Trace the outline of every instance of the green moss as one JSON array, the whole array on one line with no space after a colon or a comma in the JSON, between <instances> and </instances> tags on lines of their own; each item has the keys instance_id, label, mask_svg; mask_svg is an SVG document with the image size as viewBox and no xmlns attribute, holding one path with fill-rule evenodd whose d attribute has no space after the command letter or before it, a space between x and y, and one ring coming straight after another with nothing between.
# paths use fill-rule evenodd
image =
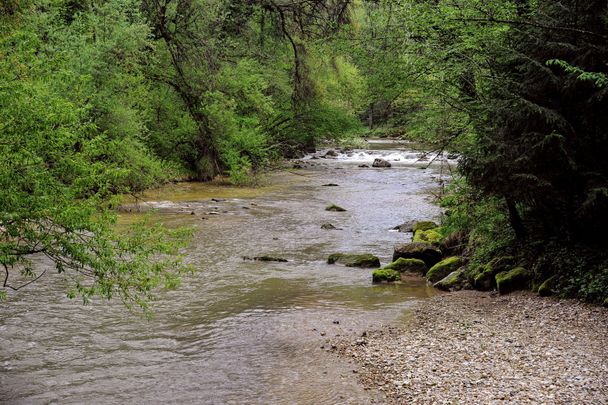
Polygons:
<instances>
[{"instance_id":1,"label":"green moss","mask_svg":"<svg viewBox=\"0 0 608 405\"><path fill-rule=\"evenodd\" d=\"M539 295L542 296L550 296L554 294L555 293L554 291L555 283L557 279L554 275L546 280L539 286L538 291Z\"/></svg>"},{"instance_id":2,"label":"green moss","mask_svg":"<svg viewBox=\"0 0 608 405\"><path fill-rule=\"evenodd\" d=\"M419 221L414 224L412 228L412 230L415 234L417 231L425 231L433 229L438 227L438 226L435 222L429 221Z\"/></svg>"},{"instance_id":3,"label":"green moss","mask_svg":"<svg viewBox=\"0 0 608 405\"><path fill-rule=\"evenodd\" d=\"M397 245L396 244L393 255L393 261L403 258L410 259L410 258L423 260L429 268L440 261L442 257L442 253L438 248L426 243L410 243Z\"/></svg>"},{"instance_id":4,"label":"green moss","mask_svg":"<svg viewBox=\"0 0 608 405\"><path fill-rule=\"evenodd\" d=\"M335 204L331 204L325 208L326 211L339 212L343 212L347 210Z\"/></svg>"},{"instance_id":5,"label":"green moss","mask_svg":"<svg viewBox=\"0 0 608 405\"><path fill-rule=\"evenodd\" d=\"M459 290L467 288L471 288L470 284L465 273L465 269L466 268L462 267L457 270L452 272L447 276L443 279L434 284L434 287L446 291L450 291Z\"/></svg>"},{"instance_id":6,"label":"green moss","mask_svg":"<svg viewBox=\"0 0 608 405\"><path fill-rule=\"evenodd\" d=\"M380 266L379 258L371 254L350 254L336 253L328 256L327 263L330 264L339 263L349 267L372 268Z\"/></svg>"},{"instance_id":7,"label":"green moss","mask_svg":"<svg viewBox=\"0 0 608 405\"><path fill-rule=\"evenodd\" d=\"M426 265L423 260L417 259L410 259L400 258L395 261L391 263L384 267L384 269L389 269L397 271L401 273L405 272L409 272L416 273L422 275L426 274L428 269Z\"/></svg>"},{"instance_id":8,"label":"green moss","mask_svg":"<svg viewBox=\"0 0 608 405\"><path fill-rule=\"evenodd\" d=\"M436 264L426 273L426 277L430 282L435 283L444 278L457 269L462 266L462 258L454 256L443 260Z\"/></svg>"},{"instance_id":9,"label":"green moss","mask_svg":"<svg viewBox=\"0 0 608 405\"><path fill-rule=\"evenodd\" d=\"M486 291L491 290L496 286L495 279L496 274L497 274L513 267L516 262L515 258L511 256L500 256L489 261L489 262L478 268L476 274L472 277L474 286L477 290Z\"/></svg>"},{"instance_id":10,"label":"green moss","mask_svg":"<svg viewBox=\"0 0 608 405\"><path fill-rule=\"evenodd\" d=\"M400 280L402 274L397 271L390 269L377 269L372 274L372 278L373 282L380 282L384 281L391 282Z\"/></svg>"},{"instance_id":11,"label":"green moss","mask_svg":"<svg viewBox=\"0 0 608 405\"><path fill-rule=\"evenodd\" d=\"M495 277L497 287L500 294L506 294L513 291L518 290L524 289L528 288L529 278L530 280L530 275L528 271L522 267L518 267L509 271L505 271L498 273Z\"/></svg>"},{"instance_id":12,"label":"green moss","mask_svg":"<svg viewBox=\"0 0 608 405\"><path fill-rule=\"evenodd\" d=\"M443 237L443 236L440 232L440 228L433 228L435 229L423 230L417 230L414 235L413 242L418 242L434 244L439 244Z\"/></svg>"}]
</instances>

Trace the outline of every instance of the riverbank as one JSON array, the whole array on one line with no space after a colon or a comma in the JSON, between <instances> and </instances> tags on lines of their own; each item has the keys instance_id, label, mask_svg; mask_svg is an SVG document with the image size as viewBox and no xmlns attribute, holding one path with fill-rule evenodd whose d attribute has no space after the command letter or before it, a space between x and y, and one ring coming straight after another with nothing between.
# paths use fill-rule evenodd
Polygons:
<instances>
[{"instance_id":1,"label":"riverbank","mask_svg":"<svg viewBox=\"0 0 608 405\"><path fill-rule=\"evenodd\" d=\"M569 403L608 404L608 309L572 301L541 298L525 291L503 296L473 291L460 291L417 302L412 308L410 316L404 324L366 333L355 341L338 341L335 346L340 355L351 359L356 363L360 382L369 390L378 390L386 394L386 402L403 404L454 403L481 404L494 403Z\"/></svg>"}]
</instances>

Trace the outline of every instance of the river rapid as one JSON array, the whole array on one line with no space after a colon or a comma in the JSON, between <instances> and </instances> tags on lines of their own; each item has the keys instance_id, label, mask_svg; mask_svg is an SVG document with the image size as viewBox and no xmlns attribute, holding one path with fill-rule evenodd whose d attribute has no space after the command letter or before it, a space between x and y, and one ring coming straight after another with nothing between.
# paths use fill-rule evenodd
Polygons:
<instances>
[{"instance_id":1,"label":"river rapid","mask_svg":"<svg viewBox=\"0 0 608 405\"><path fill-rule=\"evenodd\" d=\"M198 272L184 278L180 289L161 293L150 321L127 312L119 303L98 302L87 306L66 298L64 283L59 276L47 276L0 304L0 402L14 404L51 403L93 403L314 404L345 403L360 404L381 402L358 384L352 365L327 351L336 336L356 336L368 329L399 322L412 302L436 294L423 280L396 285L372 285L371 270L325 264L328 255L335 252L374 253L384 265L390 262L394 243L409 241L410 235L390 230L408 220L436 218L440 212L431 199L447 169L442 159L426 160L407 143L369 142L367 149L337 154L335 158L321 158L325 150L301 160L303 168L271 174L265 187L251 189L192 183L172 185L146 196L147 201L124 210L158 209L155 215L169 226L194 225L196 232L186 255ZM274 255L289 260L283 263L243 260L244 256ZM392 162L390 169L364 168L379 156ZM335 202L347 212L327 212L324 207ZM124 212L121 219L126 224L141 214ZM338 230L321 230L323 223L332 223Z\"/></svg>"}]
</instances>

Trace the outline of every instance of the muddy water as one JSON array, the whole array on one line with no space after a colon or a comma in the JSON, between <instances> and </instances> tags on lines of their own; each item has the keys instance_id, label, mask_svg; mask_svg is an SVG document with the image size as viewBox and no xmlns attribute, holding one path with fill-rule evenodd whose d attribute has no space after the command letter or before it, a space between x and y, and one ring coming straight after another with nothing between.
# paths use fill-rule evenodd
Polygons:
<instances>
[{"instance_id":1,"label":"muddy water","mask_svg":"<svg viewBox=\"0 0 608 405\"><path fill-rule=\"evenodd\" d=\"M306 168L272 175L267 186L253 190L194 184L173 185L151 195L138 208L158 208L157 215L169 225L194 224L197 232L187 255L199 272L186 278L179 290L163 293L155 306L155 319L145 321L130 314L113 302L84 307L66 298L61 279L52 276L15 295L0 307L0 403L140 403L271 404L372 403L382 400L372 397L357 384L351 365L327 352L329 339L342 335L360 334L363 330L398 320L413 301L435 293L421 281L401 285L372 285L370 271L325 264L325 258L333 252L370 252L379 256L384 265L389 261L394 243L406 240L407 235L388 230L407 220L433 218L439 213L427 194L436 187L441 168L437 163L424 170L419 170L429 162L418 161L419 155L400 145L373 143L368 150L339 155L337 159L303 159ZM359 168L379 155L393 161L392 169ZM264 255L280 256L289 262L272 263L243 260L243 256ZM342 213L328 212L323 209L332 202L348 209ZM340 230L321 230L321 223L332 223ZM124 213L122 221L129 222L139 214Z\"/></svg>"}]
</instances>

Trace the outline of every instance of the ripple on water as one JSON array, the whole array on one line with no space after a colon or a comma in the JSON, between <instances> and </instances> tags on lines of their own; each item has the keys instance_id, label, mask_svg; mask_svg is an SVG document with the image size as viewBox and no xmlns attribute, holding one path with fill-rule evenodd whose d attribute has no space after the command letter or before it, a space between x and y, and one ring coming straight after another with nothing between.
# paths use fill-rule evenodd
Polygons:
<instances>
[{"instance_id":1,"label":"ripple on water","mask_svg":"<svg viewBox=\"0 0 608 405\"><path fill-rule=\"evenodd\" d=\"M131 316L117 302L84 307L65 298L65 290L60 278L53 275L29 290L10 297L0 316L0 395L8 403L165 403L369 403L373 399L358 385L349 365L321 348L338 335L353 335L397 319L415 299L423 299L435 292L423 282L400 285L371 285L370 269L356 269L326 264L325 257L334 252L370 252L378 255L384 265L391 259L393 244L405 241L406 235L388 230L405 221L437 217L439 211L424 194L437 185L438 165L424 171L417 168L418 152L403 150L361 151L324 162L325 166L298 171L300 175L281 173L272 176L267 187L253 190L188 183L157 191L147 196L156 201L169 201L157 217L170 225L197 224L194 241L186 257L199 271L186 277L180 290L164 292L155 304L155 318L147 320ZM356 159L398 156L400 160L389 170L359 169ZM241 256L254 256L266 253L288 259L286 263L244 261ZM348 209L345 213L326 212L323 208L333 202ZM328 221L342 230L326 231L319 226ZM221 214L202 219L206 211L213 208ZM124 215L124 223L134 220L138 215ZM337 183L339 187L322 187L328 183ZM222 201L209 201L214 196Z\"/></svg>"}]
</instances>

